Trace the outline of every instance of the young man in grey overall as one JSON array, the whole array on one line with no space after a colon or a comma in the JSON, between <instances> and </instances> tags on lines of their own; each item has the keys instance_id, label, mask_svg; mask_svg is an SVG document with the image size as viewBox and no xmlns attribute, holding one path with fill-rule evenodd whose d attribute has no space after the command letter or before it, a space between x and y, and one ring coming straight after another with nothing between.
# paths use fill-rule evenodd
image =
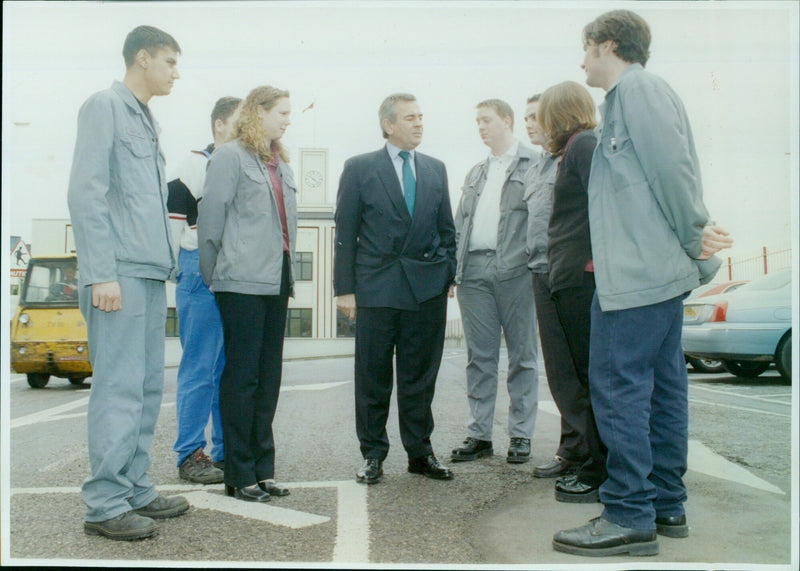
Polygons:
<instances>
[{"instance_id":1,"label":"young man in grey overall","mask_svg":"<svg viewBox=\"0 0 800 571\"><path fill-rule=\"evenodd\" d=\"M152 96L169 94L176 79L179 45L169 34L149 26L139 26L127 35L123 49L126 68L125 80L89 97L79 112L76 144L69 184L68 201L80 267L79 304L86 322L93 377L87 416L90 475L82 485L82 497L87 505L84 532L119 540L143 539L158 532L154 520L183 514L190 506L184 497L162 497L148 478L150 448L162 398L166 307L165 284L176 264L170 246L164 157L158 140L159 128L147 105Z\"/></svg>"}]
</instances>

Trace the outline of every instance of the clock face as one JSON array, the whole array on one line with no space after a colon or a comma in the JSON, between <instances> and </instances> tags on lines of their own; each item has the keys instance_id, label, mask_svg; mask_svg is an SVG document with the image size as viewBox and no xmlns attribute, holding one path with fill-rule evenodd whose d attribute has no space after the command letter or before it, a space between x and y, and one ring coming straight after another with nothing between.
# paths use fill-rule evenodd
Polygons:
<instances>
[{"instance_id":1,"label":"clock face","mask_svg":"<svg viewBox=\"0 0 800 571\"><path fill-rule=\"evenodd\" d=\"M306 185L312 188L318 188L322 184L323 180L323 176L321 172L317 170L310 170L306 172L304 180Z\"/></svg>"}]
</instances>

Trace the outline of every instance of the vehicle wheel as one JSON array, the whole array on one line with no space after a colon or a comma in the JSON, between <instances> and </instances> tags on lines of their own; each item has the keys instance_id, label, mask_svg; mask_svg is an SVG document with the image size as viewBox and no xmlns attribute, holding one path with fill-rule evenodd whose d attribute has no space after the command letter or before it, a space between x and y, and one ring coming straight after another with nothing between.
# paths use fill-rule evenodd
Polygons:
<instances>
[{"instance_id":1,"label":"vehicle wheel","mask_svg":"<svg viewBox=\"0 0 800 571\"><path fill-rule=\"evenodd\" d=\"M726 371L721 361L717 360L692 357L688 357L688 361L695 370L702 373L720 373Z\"/></svg>"},{"instance_id":2,"label":"vehicle wheel","mask_svg":"<svg viewBox=\"0 0 800 571\"><path fill-rule=\"evenodd\" d=\"M35 373L27 373L27 380L30 387L35 388L44 388L47 384L49 380L50 376L49 374Z\"/></svg>"},{"instance_id":3,"label":"vehicle wheel","mask_svg":"<svg viewBox=\"0 0 800 571\"><path fill-rule=\"evenodd\" d=\"M755 361L736 361L724 360L722 363L726 371L738 377L749 378L753 378L757 377L769 368L769 362Z\"/></svg>"},{"instance_id":4,"label":"vehicle wheel","mask_svg":"<svg viewBox=\"0 0 800 571\"><path fill-rule=\"evenodd\" d=\"M85 381L86 377L70 377L71 378L68 378L69 382L73 385L81 385Z\"/></svg>"},{"instance_id":5,"label":"vehicle wheel","mask_svg":"<svg viewBox=\"0 0 800 571\"><path fill-rule=\"evenodd\" d=\"M780 374L787 383L791 383L792 365L791 361L792 357L791 332L789 332L781 341L778 346L775 357L775 361L776 367Z\"/></svg>"}]
</instances>

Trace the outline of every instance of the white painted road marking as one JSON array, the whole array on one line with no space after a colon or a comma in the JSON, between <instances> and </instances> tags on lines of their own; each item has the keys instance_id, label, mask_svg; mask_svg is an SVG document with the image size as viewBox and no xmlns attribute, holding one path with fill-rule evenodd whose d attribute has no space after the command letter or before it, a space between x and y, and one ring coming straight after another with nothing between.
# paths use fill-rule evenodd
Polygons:
<instances>
[{"instance_id":1,"label":"white painted road marking","mask_svg":"<svg viewBox=\"0 0 800 571\"><path fill-rule=\"evenodd\" d=\"M268 504L263 504L238 500L218 493L211 493L207 491L195 491L183 494L191 505L200 509L209 509L295 529L298 529L328 522L330 518L300 511L278 507Z\"/></svg>"},{"instance_id":2,"label":"white painted road marking","mask_svg":"<svg viewBox=\"0 0 800 571\"><path fill-rule=\"evenodd\" d=\"M698 440L689 440L688 459L688 469L694 471L722 479L732 481L758 489L778 494L785 495L785 492L773 485L759 478L741 466L731 462L707 448ZM556 416L560 416L554 401L539 401L539 409ZM729 405L717 405L723 406L778 416L790 416ZM716 404L690 399L691 402L700 402L704 404Z\"/></svg>"},{"instance_id":3,"label":"white painted road marking","mask_svg":"<svg viewBox=\"0 0 800 571\"><path fill-rule=\"evenodd\" d=\"M332 563L369 563L369 521L367 509L367 487L351 480L346 481L320 481L289 483L283 482L284 486L294 489L313 488L335 488L337 493L336 539L335 537ZM162 493L182 493L198 508L221 511L273 524L297 528L320 524L331 520L327 517L268 505L258 505L233 499L214 493L209 493L206 487L180 484L157 486L158 491ZM48 488L11 488L10 495L80 494L80 487L50 487Z\"/></svg>"},{"instance_id":4,"label":"white painted road marking","mask_svg":"<svg viewBox=\"0 0 800 571\"><path fill-rule=\"evenodd\" d=\"M60 419L59 414L66 411L86 405L90 398L87 396L71 402L17 418L10 421L10 428L17 428L23 426Z\"/></svg>"}]
</instances>

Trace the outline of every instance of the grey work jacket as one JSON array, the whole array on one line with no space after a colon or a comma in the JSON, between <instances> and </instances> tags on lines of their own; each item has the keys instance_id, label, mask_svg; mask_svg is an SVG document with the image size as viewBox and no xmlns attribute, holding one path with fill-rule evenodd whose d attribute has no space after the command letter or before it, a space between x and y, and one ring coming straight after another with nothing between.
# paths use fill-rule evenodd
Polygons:
<instances>
[{"instance_id":1,"label":"grey work jacket","mask_svg":"<svg viewBox=\"0 0 800 571\"><path fill-rule=\"evenodd\" d=\"M536 156L532 150L520 144L516 155L509 166L501 193L500 215L498 230L496 255L498 276L500 280L510 279L527 271L528 253L527 242L528 207L523 198L525 191L525 175L535 161ZM488 158L473 167L466 176L454 221L456 230L457 252L457 266L455 283L460 285L468 253L468 245L473 223L473 217L487 179L489 160Z\"/></svg>"},{"instance_id":2,"label":"grey work jacket","mask_svg":"<svg viewBox=\"0 0 800 571\"><path fill-rule=\"evenodd\" d=\"M703 262L695 259L701 252L701 236L709 215L702 201L702 186L699 164L687 115L680 99L664 80L644 70L640 64L631 64L608 91L601 107L602 122L598 127L598 144L594 152L588 188L588 201L595 280L600 305L603 311L618 310L654 304L676 297L712 279L722 262L716 256Z\"/></svg>"},{"instance_id":3,"label":"grey work jacket","mask_svg":"<svg viewBox=\"0 0 800 571\"><path fill-rule=\"evenodd\" d=\"M528 208L527 244L529 257L528 262L528 268L534 273L546 273L548 269L547 256L548 228L553 202L554 183L558 169L558 157L549 153L544 153L536 163L527 172L525 178L525 190L524 199Z\"/></svg>"},{"instance_id":4,"label":"grey work jacket","mask_svg":"<svg viewBox=\"0 0 800 571\"><path fill-rule=\"evenodd\" d=\"M165 172L165 159L158 140L159 128L154 118L151 126L133 93L122 83L115 80L111 88L94 94L83 105L79 111L77 137L68 189L68 204L80 269L81 285L117 281L119 275L166 281L174 270L175 262L170 245L170 232L166 202L168 193Z\"/></svg>"},{"instance_id":5,"label":"grey work jacket","mask_svg":"<svg viewBox=\"0 0 800 571\"><path fill-rule=\"evenodd\" d=\"M211 285L215 292L232 292L255 295L276 295L280 293L283 262L283 231L267 168L256 154L243 146L237 139L218 147L210 158L204 184L203 199L199 202L197 227L200 270L205 283ZM279 158L277 172L282 184L291 259L295 257L297 222L296 185L291 168ZM290 285L294 284L293 271L290 266Z\"/></svg>"}]
</instances>

